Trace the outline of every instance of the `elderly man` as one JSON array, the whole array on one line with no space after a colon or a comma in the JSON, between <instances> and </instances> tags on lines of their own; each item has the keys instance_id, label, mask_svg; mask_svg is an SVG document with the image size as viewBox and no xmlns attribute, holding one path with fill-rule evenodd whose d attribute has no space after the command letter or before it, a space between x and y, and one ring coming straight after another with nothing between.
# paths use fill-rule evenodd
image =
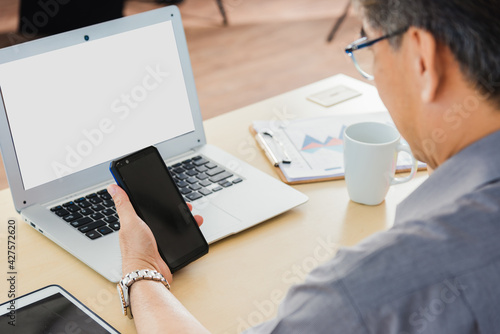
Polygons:
<instances>
[{"instance_id":1,"label":"elderly man","mask_svg":"<svg viewBox=\"0 0 500 334\"><path fill-rule=\"evenodd\" d=\"M373 75L379 92L400 132L410 144L416 157L436 171L398 207L394 227L368 238L352 249L341 249L335 258L313 271L304 283L291 288L283 302L275 319L249 330L251 333L497 333L500 329L500 290L497 284L500 273L500 95L498 88L500 81L500 22L500 2L496 0L356 0L356 4L363 21L363 37L346 48L364 76L371 76L356 63L356 56L364 50L373 53ZM163 285L153 281L138 281L131 289L131 303L138 332L202 333L206 331L182 306ZM120 235L124 273L145 268L155 269L171 279L167 268L156 251L154 238L147 227L135 214L124 192L116 186L110 186L122 224Z\"/></svg>"}]
</instances>

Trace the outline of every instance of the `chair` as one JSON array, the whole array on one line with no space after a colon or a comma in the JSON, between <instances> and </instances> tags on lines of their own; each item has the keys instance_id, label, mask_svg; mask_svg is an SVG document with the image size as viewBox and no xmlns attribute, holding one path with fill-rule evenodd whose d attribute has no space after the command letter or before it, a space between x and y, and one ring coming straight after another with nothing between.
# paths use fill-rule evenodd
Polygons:
<instances>
[{"instance_id":1,"label":"chair","mask_svg":"<svg viewBox=\"0 0 500 334\"><path fill-rule=\"evenodd\" d=\"M222 0L216 0L218 6L221 14L223 18L223 22L224 26L227 26L228 24L227 16L226 13Z\"/></svg>"},{"instance_id":2,"label":"chair","mask_svg":"<svg viewBox=\"0 0 500 334\"><path fill-rule=\"evenodd\" d=\"M327 38L327 42L331 42L334 38L336 33L339 29L343 22L347 16L350 8L351 6L351 0L348 0L348 2L343 12L339 18L338 18L333 27L330 33Z\"/></svg>"},{"instance_id":3,"label":"chair","mask_svg":"<svg viewBox=\"0 0 500 334\"><path fill-rule=\"evenodd\" d=\"M30 38L41 35L49 35L83 27L122 17L122 13L124 5L124 0L76 0L66 1L63 5L56 1L21 0L20 5L20 18L18 30L25 38Z\"/></svg>"}]
</instances>

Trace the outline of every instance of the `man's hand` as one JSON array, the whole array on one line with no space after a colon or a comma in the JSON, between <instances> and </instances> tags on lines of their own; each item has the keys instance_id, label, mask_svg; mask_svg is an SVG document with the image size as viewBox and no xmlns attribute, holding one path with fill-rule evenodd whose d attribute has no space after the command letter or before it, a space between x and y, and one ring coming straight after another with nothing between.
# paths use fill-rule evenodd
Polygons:
<instances>
[{"instance_id":1,"label":"man's hand","mask_svg":"<svg viewBox=\"0 0 500 334\"><path fill-rule=\"evenodd\" d=\"M163 285L153 281L140 280L130 292L131 306L133 310L134 319L138 333L209 333L206 329L201 325ZM171 283L172 276L168 267L159 255L155 239L149 227L138 217L125 192L118 185L110 185L107 190L113 198L120 220L121 227L119 233L120 246L122 255L122 266L123 274L142 269L154 269L160 272ZM194 216L199 226L203 221L201 216ZM187 204L191 210L192 205Z\"/></svg>"},{"instance_id":2,"label":"man's hand","mask_svg":"<svg viewBox=\"0 0 500 334\"><path fill-rule=\"evenodd\" d=\"M159 254L156 241L153 234L148 226L137 215L126 193L118 186L113 184L108 187L108 191L113 198L120 221L120 226L119 237L122 256L122 270L124 275L135 270L148 269L154 269L161 273L170 283L172 280L172 276L168 267ZM203 223L203 218L200 216L194 216L199 226ZM190 210L192 210L192 206L188 203Z\"/></svg>"}]
</instances>

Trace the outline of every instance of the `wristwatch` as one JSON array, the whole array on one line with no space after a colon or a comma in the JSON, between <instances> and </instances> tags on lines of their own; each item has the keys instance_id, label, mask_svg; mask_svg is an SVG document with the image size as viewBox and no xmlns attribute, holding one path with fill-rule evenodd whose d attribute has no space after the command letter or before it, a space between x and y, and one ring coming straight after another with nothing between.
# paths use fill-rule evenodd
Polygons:
<instances>
[{"instance_id":1,"label":"wristwatch","mask_svg":"<svg viewBox=\"0 0 500 334\"><path fill-rule=\"evenodd\" d=\"M145 269L134 271L125 275L121 281L117 285L118 292L121 302L122 310L123 314L128 316L131 320L133 317L130 305L130 300L129 289L132 284L137 281L144 280L151 280L160 282L170 291L170 286L168 282L163 275L155 270Z\"/></svg>"}]
</instances>

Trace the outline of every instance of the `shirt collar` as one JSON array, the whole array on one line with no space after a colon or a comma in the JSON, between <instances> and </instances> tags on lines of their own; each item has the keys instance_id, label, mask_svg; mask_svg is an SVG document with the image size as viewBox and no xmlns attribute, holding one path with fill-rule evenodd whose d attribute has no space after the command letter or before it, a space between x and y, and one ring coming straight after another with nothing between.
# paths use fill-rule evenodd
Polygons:
<instances>
[{"instance_id":1,"label":"shirt collar","mask_svg":"<svg viewBox=\"0 0 500 334\"><path fill-rule=\"evenodd\" d=\"M481 186L494 181L500 179L500 130L470 145L449 159L436 169L424 183L411 194L398 206L396 214L396 221L397 223L416 218L423 218L442 206L453 202L462 196L473 191Z\"/></svg>"}]
</instances>

